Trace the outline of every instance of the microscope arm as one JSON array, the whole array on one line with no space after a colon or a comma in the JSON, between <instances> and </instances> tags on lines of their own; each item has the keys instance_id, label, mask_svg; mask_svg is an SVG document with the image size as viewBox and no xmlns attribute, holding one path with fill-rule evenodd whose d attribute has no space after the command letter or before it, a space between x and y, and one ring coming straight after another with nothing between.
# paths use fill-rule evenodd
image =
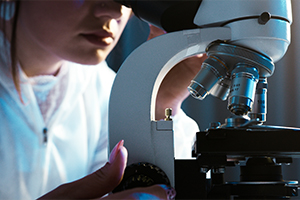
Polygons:
<instances>
[{"instance_id":1,"label":"microscope arm","mask_svg":"<svg viewBox=\"0 0 300 200\"><path fill-rule=\"evenodd\" d=\"M109 141L111 149L118 141L125 139L125 145L129 152L128 164L139 162L146 162L151 163L161 168L168 176L172 185L174 185L174 150L172 121L155 121L155 108L156 96L160 85L163 79L170 69L183 59L193 55L205 52L205 48L213 41L218 40L231 40L231 32L230 28L222 27L216 28L194 29L169 33L155 38L143 44L138 48L125 60L116 77L111 93L109 109Z\"/></svg>"}]
</instances>

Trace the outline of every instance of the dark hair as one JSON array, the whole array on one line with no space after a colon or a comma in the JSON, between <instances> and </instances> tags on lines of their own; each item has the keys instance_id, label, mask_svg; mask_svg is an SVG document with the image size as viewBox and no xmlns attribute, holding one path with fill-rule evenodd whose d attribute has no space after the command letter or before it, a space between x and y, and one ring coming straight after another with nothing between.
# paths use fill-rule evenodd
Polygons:
<instances>
[{"instance_id":1,"label":"dark hair","mask_svg":"<svg viewBox=\"0 0 300 200\"><path fill-rule=\"evenodd\" d=\"M10 1L4 0L0 0L0 7L2 8L0 11L3 17L2 22L2 27L4 36L7 38L10 38L10 55L8 59L10 64L10 68L14 84L17 91L19 95L21 101L23 102L21 96L21 91L20 87L19 74L17 66L16 45L17 47L16 40L17 25L19 9L20 4L20 0L8 0ZM5 16L8 14L9 16L13 15L12 11L13 13L14 11L14 16L12 20L11 33L11 37L7 37L8 31L7 32L6 21ZM13 3L15 4L15 8L14 10L10 9L3 9L7 7L9 3ZM7 13L7 12L9 12L11 13Z\"/></svg>"}]
</instances>

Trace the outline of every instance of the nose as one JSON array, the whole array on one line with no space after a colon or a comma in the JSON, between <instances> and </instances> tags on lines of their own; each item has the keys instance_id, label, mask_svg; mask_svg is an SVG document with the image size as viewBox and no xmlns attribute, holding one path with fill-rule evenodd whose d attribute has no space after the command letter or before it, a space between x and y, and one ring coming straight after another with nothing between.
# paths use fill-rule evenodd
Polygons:
<instances>
[{"instance_id":1,"label":"nose","mask_svg":"<svg viewBox=\"0 0 300 200\"><path fill-rule=\"evenodd\" d=\"M122 15L122 5L113 1L114 0L109 0L111 1L96 1L94 7L94 15L95 17L108 16L114 19L119 19Z\"/></svg>"}]
</instances>

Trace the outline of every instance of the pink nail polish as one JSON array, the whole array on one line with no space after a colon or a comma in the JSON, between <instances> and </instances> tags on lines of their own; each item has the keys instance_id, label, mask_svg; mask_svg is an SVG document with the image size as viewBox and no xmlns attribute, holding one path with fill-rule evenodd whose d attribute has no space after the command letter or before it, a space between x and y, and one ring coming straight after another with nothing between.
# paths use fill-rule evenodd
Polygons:
<instances>
[{"instance_id":1,"label":"pink nail polish","mask_svg":"<svg viewBox=\"0 0 300 200\"><path fill-rule=\"evenodd\" d=\"M120 149L124 144L124 140L122 140L118 142L111 152L110 156L109 157L109 163L112 163L115 159L115 158L118 153Z\"/></svg>"}]
</instances>

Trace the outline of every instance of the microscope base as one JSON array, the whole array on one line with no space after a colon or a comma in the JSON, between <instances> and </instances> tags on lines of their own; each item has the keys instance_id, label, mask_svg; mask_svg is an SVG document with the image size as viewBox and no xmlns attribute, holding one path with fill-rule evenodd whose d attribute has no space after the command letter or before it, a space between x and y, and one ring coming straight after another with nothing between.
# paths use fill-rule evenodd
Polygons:
<instances>
[{"instance_id":1,"label":"microscope base","mask_svg":"<svg viewBox=\"0 0 300 200\"><path fill-rule=\"evenodd\" d=\"M199 191L198 197L192 198L209 199L286 199L298 195L298 181L284 181L281 172L281 164L291 164L293 158L299 158L300 154L300 147L298 144L300 140L300 129L294 128L257 125L244 128L224 128L208 130L203 132L198 132L196 135L195 150L192 155L198 159L190 162L185 160L186 164L182 163L179 166L187 166L179 171L177 160L175 163L175 178L176 176L175 186L178 191L178 198L184 198L185 194L179 194L182 192L189 191L188 187L194 188L192 190ZM233 166L240 165L241 173L240 178L240 182L233 182L225 183L224 179L225 167ZM178 188L182 181L178 179L185 176L189 176L191 184L188 186L185 182L185 190ZM206 179L206 173L211 169L211 179ZM189 171L186 173L195 173L192 175L185 175L183 171ZM195 165L192 170L187 168L191 165ZM198 182L192 182L198 180Z\"/></svg>"}]
</instances>

